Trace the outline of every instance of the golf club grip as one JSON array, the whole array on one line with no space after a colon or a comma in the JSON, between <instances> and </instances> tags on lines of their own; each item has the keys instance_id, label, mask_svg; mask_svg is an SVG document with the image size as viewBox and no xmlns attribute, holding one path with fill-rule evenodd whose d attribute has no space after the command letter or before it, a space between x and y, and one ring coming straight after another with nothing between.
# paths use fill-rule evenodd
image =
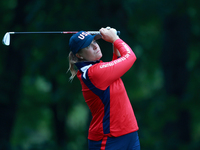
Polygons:
<instances>
[{"instance_id":1,"label":"golf club grip","mask_svg":"<svg viewBox=\"0 0 200 150\"><path fill-rule=\"evenodd\" d=\"M97 35L95 34L100 34L100 32L98 31L86 31L89 32L91 34ZM120 35L120 31L117 31L117 35Z\"/></svg>"},{"instance_id":2,"label":"golf club grip","mask_svg":"<svg viewBox=\"0 0 200 150\"><path fill-rule=\"evenodd\" d=\"M86 31L89 32L91 34L100 34L100 32L98 31ZM117 35L120 35L120 31L117 31Z\"/></svg>"}]
</instances>

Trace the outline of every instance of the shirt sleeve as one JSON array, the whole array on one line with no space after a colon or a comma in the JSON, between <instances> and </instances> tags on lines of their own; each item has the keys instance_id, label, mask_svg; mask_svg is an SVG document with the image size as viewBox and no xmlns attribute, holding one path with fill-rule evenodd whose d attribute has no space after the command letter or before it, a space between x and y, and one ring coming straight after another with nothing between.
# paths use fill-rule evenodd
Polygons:
<instances>
[{"instance_id":1,"label":"shirt sleeve","mask_svg":"<svg viewBox=\"0 0 200 150\"><path fill-rule=\"evenodd\" d=\"M117 55L113 53L112 61L113 60L115 60L119 57Z\"/></svg>"},{"instance_id":2,"label":"shirt sleeve","mask_svg":"<svg viewBox=\"0 0 200 150\"><path fill-rule=\"evenodd\" d=\"M102 90L104 90L111 84L116 80L118 79L128 71L134 63L136 59L136 57L134 53L130 47L123 41L123 40L119 39L114 42L114 46L118 49L121 55L121 57L117 59L115 57L113 61L108 62L100 63L93 66L88 70L88 75L91 82L98 88Z\"/></svg>"}]
</instances>

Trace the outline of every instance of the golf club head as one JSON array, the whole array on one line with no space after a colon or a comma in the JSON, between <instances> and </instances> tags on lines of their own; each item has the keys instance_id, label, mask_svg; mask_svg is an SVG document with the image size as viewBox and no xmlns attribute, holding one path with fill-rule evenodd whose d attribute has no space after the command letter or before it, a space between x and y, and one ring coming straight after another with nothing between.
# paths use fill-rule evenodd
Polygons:
<instances>
[{"instance_id":1,"label":"golf club head","mask_svg":"<svg viewBox=\"0 0 200 150\"><path fill-rule=\"evenodd\" d=\"M2 42L4 45L9 46L10 44L10 33L8 31L4 36Z\"/></svg>"}]
</instances>

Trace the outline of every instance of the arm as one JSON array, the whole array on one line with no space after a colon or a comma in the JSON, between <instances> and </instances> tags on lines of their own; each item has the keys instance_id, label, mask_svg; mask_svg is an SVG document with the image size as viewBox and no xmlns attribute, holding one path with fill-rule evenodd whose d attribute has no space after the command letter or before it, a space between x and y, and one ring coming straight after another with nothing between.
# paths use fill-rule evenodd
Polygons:
<instances>
[{"instance_id":1,"label":"arm","mask_svg":"<svg viewBox=\"0 0 200 150\"><path fill-rule=\"evenodd\" d=\"M113 45L113 59L111 60L114 60L120 57L121 55L116 47Z\"/></svg>"},{"instance_id":2,"label":"arm","mask_svg":"<svg viewBox=\"0 0 200 150\"><path fill-rule=\"evenodd\" d=\"M88 73L90 79L94 85L100 89L104 90L111 84L116 80L118 79L128 71L136 60L136 56L135 55L129 46L122 40L118 38L114 43L113 43L117 50L118 49L121 55L121 57L117 59L110 62L102 63L99 64L91 68Z\"/></svg>"},{"instance_id":3,"label":"arm","mask_svg":"<svg viewBox=\"0 0 200 150\"><path fill-rule=\"evenodd\" d=\"M114 60L120 57L121 56L118 50L114 45L114 43L118 38L119 40L119 36L116 34L116 30L113 28L109 29L105 28L101 28L100 30L101 36L102 34L102 39L104 39L104 40L113 44L113 56L112 60Z\"/></svg>"}]
</instances>

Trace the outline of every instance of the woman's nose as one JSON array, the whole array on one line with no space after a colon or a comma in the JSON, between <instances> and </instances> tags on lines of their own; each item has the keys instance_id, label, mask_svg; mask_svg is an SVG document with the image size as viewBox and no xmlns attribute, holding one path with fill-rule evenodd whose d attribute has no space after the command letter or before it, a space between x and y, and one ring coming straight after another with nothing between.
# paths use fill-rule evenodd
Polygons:
<instances>
[{"instance_id":1,"label":"woman's nose","mask_svg":"<svg viewBox=\"0 0 200 150\"><path fill-rule=\"evenodd\" d=\"M97 49L97 45L95 44L93 44L93 49L96 50Z\"/></svg>"}]
</instances>

